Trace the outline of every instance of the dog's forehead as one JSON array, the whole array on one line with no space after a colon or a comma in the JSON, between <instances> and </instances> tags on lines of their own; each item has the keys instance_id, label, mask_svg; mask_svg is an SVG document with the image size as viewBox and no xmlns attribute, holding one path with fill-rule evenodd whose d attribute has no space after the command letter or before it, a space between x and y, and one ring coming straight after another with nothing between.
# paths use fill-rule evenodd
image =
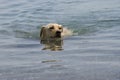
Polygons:
<instances>
[{"instance_id":1,"label":"dog's forehead","mask_svg":"<svg viewBox=\"0 0 120 80\"><path fill-rule=\"evenodd\" d=\"M48 28L52 27L59 28L57 27L62 27L62 25L56 24L51 24L47 25Z\"/></svg>"},{"instance_id":2,"label":"dog's forehead","mask_svg":"<svg viewBox=\"0 0 120 80\"><path fill-rule=\"evenodd\" d=\"M58 28L62 26L58 24L54 24L56 25L52 25L57 28Z\"/></svg>"},{"instance_id":3,"label":"dog's forehead","mask_svg":"<svg viewBox=\"0 0 120 80\"><path fill-rule=\"evenodd\" d=\"M59 27L62 27L62 25L59 25Z\"/></svg>"}]
</instances>

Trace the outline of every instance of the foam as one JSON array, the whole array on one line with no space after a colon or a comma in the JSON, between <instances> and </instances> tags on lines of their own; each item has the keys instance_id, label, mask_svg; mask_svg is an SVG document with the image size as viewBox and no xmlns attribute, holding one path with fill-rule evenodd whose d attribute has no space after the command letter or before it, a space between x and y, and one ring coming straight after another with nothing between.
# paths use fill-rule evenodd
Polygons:
<instances>
[{"instance_id":1,"label":"foam","mask_svg":"<svg viewBox=\"0 0 120 80\"><path fill-rule=\"evenodd\" d=\"M61 35L63 37L73 36L71 35L73 35L73 31L65 27L64 29L63 27L63 31Z\"/></svg>"}]
</instances>

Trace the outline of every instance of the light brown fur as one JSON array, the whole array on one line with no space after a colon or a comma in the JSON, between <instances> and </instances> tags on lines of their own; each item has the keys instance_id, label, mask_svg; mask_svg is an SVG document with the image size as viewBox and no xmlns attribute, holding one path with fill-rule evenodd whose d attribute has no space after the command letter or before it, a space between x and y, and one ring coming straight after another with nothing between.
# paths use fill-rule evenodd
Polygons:
<instances>
[{"instance_id":1,"label":"light brown fur","mask_svg":"<svg viewBox=\"0 0 120 80\"><path fill-rule=\"evenodd\" d=\"M51 23L47 25L46 26L41 28L40 37L41 40L46 40L52 38L61 38L61 35L63 31L63 29L62 25L60 25L55 23Z\"/></svg>"}]
</instances>

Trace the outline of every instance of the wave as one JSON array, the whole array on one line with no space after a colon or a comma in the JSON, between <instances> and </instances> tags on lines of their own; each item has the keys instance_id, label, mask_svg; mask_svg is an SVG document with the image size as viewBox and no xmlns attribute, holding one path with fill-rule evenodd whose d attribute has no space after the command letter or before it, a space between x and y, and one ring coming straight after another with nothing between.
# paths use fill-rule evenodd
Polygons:
<instances>
[{"instance_id":1,"label":"wave","mask_svg":"<svg viewBox=\"0 0 120 80\"><path fill-rule=\"evenodd\" d=\"M15 30L14 33L15 37L18 38L33 39L39 39L39 30L33 31L32 32L20 30Z\"/></svg>"},{"instance_id":2,"label":"wave","mask_svg":"<svg viewBox=\"0 0 120 80\"><path fill-rule=\"evenodd\" d=\"M78 24L74 25L72 25L66 24L70 26L68 27L66 27L64 28L67 35L79 36L84 35L89 35L93 33L97 32L106 27L107 26L103 26L101 27L101 23L102 23L102 26L103 24L104 23L100 22L99 23L91 24L87 24L87 23L84 25L76 25ZM37 26L33 28L33 27L26 24L27 25L15 25L14 27L14 25L11 27L8 28L11 29L11 30L13 34L11 35L13 35L17 38L33 39L39 39L40 29L41 31L41 26ZM3 33L4 31L4 34L9 35L9 31L7 31L8 29L4 30L5 31L1 30L0 29L0 33Z\"/></svg>"},{"instance_id":3,"label":"wave","mask_svg":"<svg viewBox=\"0 0 120 80\"><path fill-rule=\"evenodd\" d=\"M72 36L70 35L75 36L78 35L76 36L84 35L88 35L97 31L95 27L94 28L92 27L84 27L80 28L76 28L78 29L72 28L64 28L64 33L66 33L62 36L66 37L67 36ZM37 30L31 31L19 30L15 30L13 31L16 38L20 38L33 39L39 39L40 33L41 28L40 30L40 28L42 27L35 29Z\"/></svg>"},{"instance_id":4,"label":"wave","mask_svg":"<svg viewBox=\"0 0 120 80\"><path fill-rule=\"evenodd\" d=\"M65 27L65 31L68 33L66 33L67 35L78 36L87 35L91 35L93 33L99 32L99 31L107 29L108 30L113 27L115 27L119 25L120 24L119 22L120 20L119 19L115 20L117 19L114 19L110 20L112 19L107 20L106 18L106 20L102 19L103 20L96 20L95 22L87 23L88 22L81 24L83 23L77 23L73 22L69 23L61 23L64 25L68 25ZM0 33L4 35L13 35L17 38L33 39L39 39L39 37L40 31L42 26L34 26L33 28L33 24L31 27L29 24L23 24L19 25L21 24L15 24L17 25L11 24L9 28L4 28L4 30L0 30Z\"/></svg>"}]
</instances>

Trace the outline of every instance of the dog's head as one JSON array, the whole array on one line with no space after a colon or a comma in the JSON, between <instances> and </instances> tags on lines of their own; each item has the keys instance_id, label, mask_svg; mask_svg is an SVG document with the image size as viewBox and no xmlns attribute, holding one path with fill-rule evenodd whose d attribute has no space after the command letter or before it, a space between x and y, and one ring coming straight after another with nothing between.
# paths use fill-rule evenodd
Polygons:
<instances>
[{"instance_id":1,"label":"dog's head","mask_svg":"<svg viewBox=\"0 0 120 80\"><path fill-rule=\"evenodd\" d=\"M47 25L47 30L51 38L61 38L61 33L63 32L63 28L62 25L56 24L51 24L53 23Z\"/></svg>"},{"instance_id":2,"label":"dog's head","mask_svg":"<svg viewBox=\"0 0 120 80\"><path fill-rule=\"evenodd\" d=\"M62 38L63 29L62 25L60 25L55 23L51 23L47 25L42 27L40 33L40 39L43 40L47 40L57 38Z\"/></svg>"}]
</instances>

